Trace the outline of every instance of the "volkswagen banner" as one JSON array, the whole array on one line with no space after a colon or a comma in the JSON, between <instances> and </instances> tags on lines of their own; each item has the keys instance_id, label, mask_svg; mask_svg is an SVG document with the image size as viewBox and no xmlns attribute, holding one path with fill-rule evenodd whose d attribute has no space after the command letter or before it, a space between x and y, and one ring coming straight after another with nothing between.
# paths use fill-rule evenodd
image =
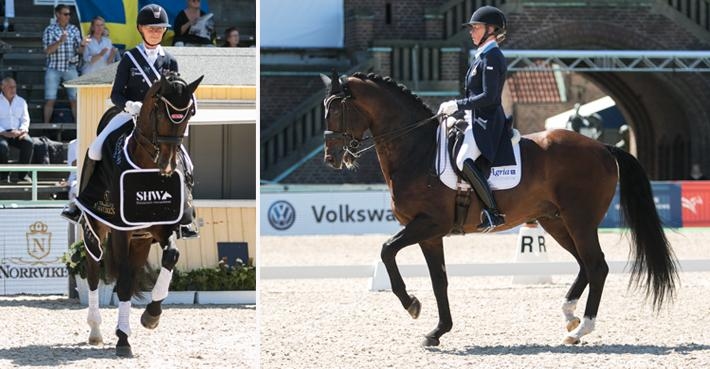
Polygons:
<instances>
[{"instance_id":1,"label":"volkswagen banner","mask_svg":"<svg viewBox=\"0 0 710 369\"><path fill-rule=\"evenodd\" d=\"M393 234L398 231L401 227L392 213L390 205L391 197L388 191L348 191L326 192L289 192L261 193L261 219L260 223L261 235L301 235L324 234L361 234L378 233Z\"/></svg>"}]
</instances>

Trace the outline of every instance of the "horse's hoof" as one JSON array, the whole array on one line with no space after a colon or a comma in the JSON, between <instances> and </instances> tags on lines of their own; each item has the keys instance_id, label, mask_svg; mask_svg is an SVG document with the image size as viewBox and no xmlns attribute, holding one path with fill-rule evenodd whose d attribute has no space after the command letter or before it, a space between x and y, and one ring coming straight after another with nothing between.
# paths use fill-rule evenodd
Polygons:
<instances>
[{"instance_id":1,"label":"horse's hoof","mask_svg":"<svg viewBox=\"0 0 710 369\"><path fill-rule=\"evenodd\" d=\"M580 342L579 338L574 337L570 336L568 336L563 340L563 344L568 345L575 345L580 343Z\"/></svg>"},{"instance_id":2,"label":"horse's hoof","mask_svg":"<svg viewBox=\"0 0 710 369\"><path fill-rule=\"evenodd\" d=\"M133 357L131 346L117 346L116 349L116 356L121 357L126 357L130 358Z\"/></svg>"},{"instance_id":3,"label":"horse's hoof","mask_svg":"<svg viewBox=\"0 0 710 369\"><path fill-rule=\"evenodd\" d=\"M581 321L580 320L578 317L574 317L573 319L567 322L566 328L568 332L570 332L577 328L580 324Z\"/></svg>"},{"instance_id":4,"label":"horse's hoof","mask_svg":"<svg viewBox=\"0 0 710 369\"><path fill-rule=\"evenodd\" d=\"M88 345L92 345L94 346L103 344L103 340L102 337L89 337L88 343L90 344Z\"/></svg>"},{"instance_id":5,"label":"horse's hoof","mask_svg":"<svg viewBox=\"0 0 710 369\"><path fill-rule=\"evenodd\" d=\"M149 329L153 329L157 327L159 323L160 317L160 315L156 316L153 316L149 314L147 310L145 310L141 316L141 323L145 328Z\"/></svg>"},{"instance_id":6,"label":"horse's hoof","mask_svg":"<svg viewBox=\"0 0 710 369\"><path fill-rule=\"evenodd\" d=\"M440 344L440 340L437 338L433 337L425 336L425 338L423 342L422 341L422 346L429 347L433 346L437 346Z\"/></svg>"},{"instance_id":7,"label":"horse's hoof","mask_svg":"<svg viewBox=\"0 0 710 369\"><path fill-rule=\"evenodd\" d=\"M420 313L421 309L421 304L417 298L413 296L409 295L412 299L412 301L407 309L408 312L413 319L417 319Z\"/></svg>"}]
</instances>

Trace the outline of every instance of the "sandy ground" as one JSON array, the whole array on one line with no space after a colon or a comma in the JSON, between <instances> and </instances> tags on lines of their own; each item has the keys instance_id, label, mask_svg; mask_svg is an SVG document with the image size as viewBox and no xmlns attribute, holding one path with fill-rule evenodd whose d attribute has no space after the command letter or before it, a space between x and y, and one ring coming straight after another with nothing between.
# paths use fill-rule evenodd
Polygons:
<instances>
[{"instance_id":1,"label":"sandy ground","mask_svg":"<svg viewBox=\"0 0 710 369\"><path fill-rule=\"evenodd\" d=\"M708 368L710 363L710 272L681 273L681 285L674 302L655 314L641 292L627 290L628 274L609 274L595 329L579 346L563 346L561 342L566 332L560 307L573 275L553 275L553 284L528 286L511 284L511 277L449 277L449 292L454 329L442 337L441 346L434 348L420 347L423 336L437 325L437 312L434 298L428 278L405 278L409 292L414 294L423 302L420 319L412 320L391 292L368 292L366 279L336 279L262 280L260 284L261 368L580 368ZM371 265L378 257L381 244L387 239L387 235L366 236L262 237L259 258L263 265ZM512 260L516 234L501 235L476 235L445 239L447 263L507 262ZM680 259L710 259L710 231L691 230L666 233ZM602 233L600 239L608 260L627 260L628 242L615 233ZM398 256L400 264L422 264L424 260L417 246L403 250ZM572 261L571 257L548 237L548 259L555 261ZM585 292L576 312L581 316L586 298Z\"/></svg>"},{"instance_id":2,"label":"sandy ground","mask_svg":"<svg viewBox=\"0 0 710 369\"><path fill-rule=\"evenodd\" d=\"M147 330L140 325L141 307L133 307L131 314L131 327L133 332L129 339L135 357L128 359L115 357L116 338L114 331L117 319L117 307L101 308L104 346L90 346L86 343L89 331L86 321L86 309L75 300L59 296L1 296L0 301L0 320L2 327L0 342L0 368L32 367L37 368L256 368L258 357L258 336L256 328L256 306L198 305L188 307L176 305L164 306L160 325L154 330Z\"/></svg>"}]
</instances>

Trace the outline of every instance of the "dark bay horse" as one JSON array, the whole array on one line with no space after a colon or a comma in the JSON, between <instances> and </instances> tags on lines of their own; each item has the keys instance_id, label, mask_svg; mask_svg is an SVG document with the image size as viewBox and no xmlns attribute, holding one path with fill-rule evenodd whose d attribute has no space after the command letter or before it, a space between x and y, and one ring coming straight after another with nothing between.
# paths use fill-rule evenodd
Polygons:
<instances>
[{"instance_id":1,"label":"dark bay horse","mask_svg":"<svg viewBox=\"0 0 710 369\"><path fill-rule=\"evenodd\" d=\"M654 203L648 178L637 160L625 151L598 142L571 131L557 130L531 134L521 138L522 178L520 184L512 189L495 191L495 197L507 222L496 230L506 230L529 220L537 220L549 234L577 260L580 270L566 297L562 309L567 321L565 344L578 344L581 338L593 330L608 269L599 242L597 230L615 193L616 185L620 181L621 208L632 235L632 285L644 288L656 308L673 295L677 275L675 258L662 228ZM336 168L353 168L364 144L366 130L371 133L384 178L391 194L393 213L404 228L382 245L381 258L388 272L393 292L413 319L418 317L422 305L415 296L408 294L395 259L402 248L419 243L427 263L439 313L439 322L435 329L425 336L424 345L438 345L441 336L451 330L452 323L447 292L448 285L442 240L454 227L455 193L432 174L436 151L436 117L415 95L390 79L358 73L341 80L335 75L324 79L329 90L325 100L325 163ZM464 229L466 233L475 232L482 203L473 200ZM574 315L577 301L588 284L590 289L582 321Z\"/></svg>"},{"instance_id":2,"label":"dark bay horse","mask_svg":"<svg viewBox=\"0 0 710 369\"><path fill-rule=\"evenodd\" d=\"M95 255L102 255L102 247L106 247L105 262L109 276L116 281L116 291L120 301L118 324L115 332L118 338L116 352L117 356L133 356L128 337L131 333L129 319L131 297L140 291L140 281L144 279L150 246L157 241L163 250L161 271L152 292L152 302L148 304L141 318L142 325L150 329L157 327L162 310L161 303L167 295L172 272L179 256L174 234L177 224L154 225L147 228L132 230L122 230L114 229L92 217L82 216L83 239L88 251ZM188 84L176 74L170 74L153 84L147 93L132 133L127 138L126 150L128 159L143 169L159 169L160 174L168 177L174 174L180 159L181 142L190 117L194 114L194 103L193 94L203 77ZM88 281L90 292L88 317L87 321L91 329L89 343L95 345L103 342L100 329L101 319L97 303L92 303L92 292L97 290L99 279L99 262L88 256ZM106 151L103 158L110 160L112 154Z\"/></svg>"}]
</instances>

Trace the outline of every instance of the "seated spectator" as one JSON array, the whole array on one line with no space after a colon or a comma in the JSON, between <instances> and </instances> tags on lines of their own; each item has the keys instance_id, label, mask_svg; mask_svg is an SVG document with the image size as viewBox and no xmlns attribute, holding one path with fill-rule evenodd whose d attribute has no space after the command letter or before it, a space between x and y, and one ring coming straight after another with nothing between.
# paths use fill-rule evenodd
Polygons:
<instances>
[{"instance_id":1,"label":"seated spectator","mask_svg":"<svg viewBox=\"0 0 710 369\"><path fill-rule=\"evenodd\" d=\"M105 26L105 20L101 16L97 16L92 20L89 32L91 34L85 40L87 43L84 49L83 56L84 64L82 70L83 75L102 68L115 61L117 57L117 50L113 45L108 35L108 32Z\"/></svg>"},{"instance_id":2,"label":"seated spectator","mask_svg":"<svg viewBox=\"0 0 710 369\"><path fill-rule=\"evenodd\" d=\"M224 42L222 46L223 47L238 47L239 41L240 41L240 37L238 29L235 27L229 27L229 28L225 30L224 37Z\"/></svg>"},{"instance_id":3,"label":"seated spectator","mask_svg":"<svg viewBox=\"0 0 710 369\"><path fill-rule=\"evenodd\" d=\"M216 36L213 15L212 13L208 14L200 9L200 0L187 0L187 7L178 13L175 19L174 30L175 33L173 41L174 46L199 46L215 47L214 43Z\"/></svg>"},{"instance_id":4,"label":"seated spectator","mask_svg":"<svg viewBox=\"0 0 710 369\"><path fill-rule=\"evenodd\" d=\"M9 146L13 146L20 149L20 153L19 164L30 164L33 153L33 141L28 133L30 121L27 103L23 98L17 95L17 85L13 78L7 77L2 80L0 100L0 164L7 164L9 155ZM11 181L17 182L19 177L19 182L31 183L30 173L23 173L13 172ZM6 173L0 173L0 181L9 181Z\"/></svg>"}]
</instances>

